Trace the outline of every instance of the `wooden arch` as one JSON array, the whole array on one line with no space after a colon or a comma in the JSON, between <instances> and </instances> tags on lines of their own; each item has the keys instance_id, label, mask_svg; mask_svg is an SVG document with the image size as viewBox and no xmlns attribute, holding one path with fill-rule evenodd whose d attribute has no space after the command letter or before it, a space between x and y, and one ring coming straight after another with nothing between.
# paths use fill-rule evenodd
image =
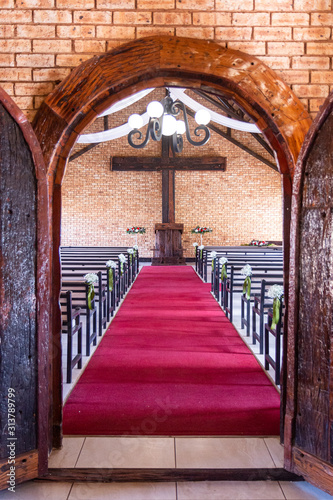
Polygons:
<instances>
[{"instance_id":1,"label":"wooden arch","mask_svg":"<svg viewBox=\"0 0 333 500\"><path fill-rule=\"evenodd\" d=\"M60 366L60 318L57 295L60 290L60 268L59 257L61 206L61 186L69 154L79 135L98 115L118 100L150 87L176 86L203 90L233 99L255 122L275 152L282 180L284 203L284 229L286 284L288 284L289 240L291 193L295 163L305 135L311 123L311 119L301 103L286 84L270 69L258 59L243 53L222 47L215 42L178 37L156 36L133 41L102 55L96 56L80 65L48 96L36 115L33 125L43 151L49 175L49 192L51 201L53 250L52 275L53 303L53 346L58 345L53 356L54 362ZM56 377L53 385L55 409L54 414L55 445L60 444L61 428L61 399L60 376Z\"/></svg>"}]
</instances>

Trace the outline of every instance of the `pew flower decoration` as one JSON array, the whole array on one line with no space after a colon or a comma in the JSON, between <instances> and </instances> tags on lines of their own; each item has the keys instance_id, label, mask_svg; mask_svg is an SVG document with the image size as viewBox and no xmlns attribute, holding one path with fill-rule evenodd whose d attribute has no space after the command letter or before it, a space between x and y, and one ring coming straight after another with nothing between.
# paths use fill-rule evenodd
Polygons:
<instances>
[{"instance_id":1,"label":"pew flower decoration","mask_svg":"<svg viewBox=\"0 0 333 500\"><path fill-rule=\"evenodd\" d=\"M127 228L126 232L129 234L144 234L146 232L146 228L144 227L140 227L132 226L134 227Z\"/></svg>"},{"instance_id":2,"label":"pew flower decoration","mask_svg":"<svg viewBox=\"0 0 333 500\"><path fill-rule=\"evenodd\" d=\"M128 248L127 251L128 255L129 253L130 260L130 264L132 264L133 257L134 253L134 249L132 248Z\"/></svg>"},{"instance_id":3,"label":"pew flower decoration","mask_svg":"<svg viewBox=\"0 0 333 500\"><path fill-rule=\"evenodd\" d=\"M212 260L212 271L214 271L214 267L215 259L217 255L218 254L214 251L213 250L210 254L210 256Z\"/></svg>"},{"instance_id":4,"label":"pew flower decoration","mask_svg":"<svg viewBox=\"0 0 333 500\"><path fill-rule=\"evenodd\" d=\"M89 273L83 276L85 282L89 285L88 294L88 307L91 311L92 307L92 299L93 301L95 295L95 291L94 287L95 283L98 283L98 278L97 274L93 273Z\"/></svg>"},{"instance_id":5,"label":"pew flower decoration","mask_svg":"<svg viewBox=\"0 0 333 500\"><path fill-rule=\"evenodd\" d=\"M223 281L225 277L226 280L227 278L226 265L228 261L229 260L225 257L221 257L219 260L219 264L220 263L222 267L221 268L221 281Z\"/></svg>"},{"instance_id":6,"label":"pew flower decoration","mask_svg":"<svg viewBox=\"0 0 333 500\"><path fill-rule=\"evenodd\" d=\"M199 246L197 242L196 242L192 244L194 245L193 246L195 250L195 256L197 253L197 247Z\"/></svg>"},{"instance_id":7,"label":"pew flower decoration","mask_svg":"<svg viewBox=\"0 0 333 500\"><path fill-rule=\"evenodd\" d=\"M246 298L249 300L250 299L251 289L251 283L252 269L250 265L248 264L247 264L240 270L241 275L245 277L243 287L243 294L246 294Z\"/></svg>"},{"instance_id":8,"label":"pew flower decoration","mask_svg":"<svg viewBox=\"0 0 333 500\"><path fill-rule=\"evenodd\" d=\"M135 258L138 251L138 246L136 243L133 247L134 252L134 256Z\"/></svg>"},{"instance_id":9,"label":"pew flower decoration","mask_svg":"<svg viewBox=\"0 0 333 500\"><path fill-rule=\"evenodd\" d=\"M116 262L112 260L108 260L106 263L106 267L108 268L109 286L109 291L112 291L113 289L113 269L115 269L117 268L117 264Z\"/></svg>"},{"instance_id":10,"label":"pew flower decoration","mask_svg":"<svg viewBox=\"0 0 333 500\"><path fill-rule=\"evenodd\" d=\"M121 276L123 275L124 267L124 263L126 262L126 258L124 254L122 254L122 253L118 255L118 258L120 262L120 266Z\"/></svg>"},{"instance_id":11,"label":"pew flower decoration","mask_svg":"<svg viewBox=\"0 0 333 500\"><path fill-rule=\"evenodd\" d=\"M268 242L267 241L253 240L252 240L249 245L250 246L267 246L268 244Z\"/></svg>"},{"instance_id":12,"label":"pew flower decoration","mask_svg":"<svg viewBox=\"0 0 333 500\"><path fill-rule=\"evenodd\" d=\"M275 284L269 288L268 293L268 297L273 298L273 316L272 320L271 329L274 329L279 321L280 317L280 310L281 298L284 294L283 286Z\"/></svg>"},{"instance_id":13,"label":"pew flower decoration","mask_svg":"<svg viewBox=\"0 0 333 500\"><path fill-rule=\"evenodd\" d=\"M191 233L200 234L206 233L208 232L212 232L212 229L207 227L203 227L197 226L195 228L191 230Z\"/></svg>"},{"instance_id":14,"label":"pew flower decoration","mask_svg":"<svg viewBox=\"0 0 333 500\"><path fill-rule=\"evenodd\" d=\"M204 245L200 245L199 247L198 245L198 249L200 252L200 258L202 258L203 253Z\"/></svg>"}]
</instances>

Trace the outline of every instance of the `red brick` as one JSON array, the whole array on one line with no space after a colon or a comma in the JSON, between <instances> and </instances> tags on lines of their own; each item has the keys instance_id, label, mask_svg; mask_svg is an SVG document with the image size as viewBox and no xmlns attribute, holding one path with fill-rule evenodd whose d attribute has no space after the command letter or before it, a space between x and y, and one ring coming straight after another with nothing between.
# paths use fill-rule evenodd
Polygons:
<instances>
[{"instance_id":1,"label":"red brick","mask_svg":"<svg viewBox=\"0 0 333 500\"><path fill-rule=\"evenodd\" d=\"M312 11L331 10L331 0L294 0L294 10L297 11Z\"/></svg>"},{"instance_id":2,"label":"red brick","mask_svg":"<svg viewBox=\"0 0 333 500\"><path fill-rule=\"evenodd\" d=\"M16 58L16 62L18 67L53 67L54 65L55 55L37 54L17 54Z\"/></svg>"},{"instance_id":3,"label":"red brick","mask_svg":"<svg viewBox=\"0 0 333 500\"><path fill-rule=\"evenodd\" d=\"M197 10L214 10L214 0L176 0L176 9Z\"/></svg>"},{"instance_id":4,"label":"red brick","mask_svg":"<svg viewBox=\"0 0 333 500\"><path fill-rule=\"evenodd\" d=\"M74 11L74 23L81 24L110 24L112 20L111 12L99 11Z\"/></svg>"},{"instance_id":5,"label":"red brick","mask_svg":"<svg viewBox=\"0 0 333 500\"><path fill-rule=\"evenodd\" d=\"M72 23L72 15L71 11L67 10L34 10L34 23L56 24L67 23Z\"/></svg>"},{"instance_id":6,"label":"red brick","mask_svg":"<svg viewBox=\"0 0 333 500\"><path fill-rule=\"evenodd\" d=\"M97 32L96 34L97 38L124 39L134 39L135 37L135 28L133 27L127 27L101 26L97 26Z\"/></svg>"},{"instance_id":7,"label":"red brick","mask_svg":"<svg viewBox=\"0 0 333 500\"><path fill-rule=\"evenodd\" d=\"M58 9L65 9L70 8L71 10L74 9L94 9L95 5L95 1L93 0L56 0L56 4Z\"/></svg>"},{"instance_id":8,"label":"red brick","mask_svg":"<svg viewBox=\"0 0 333 500\"><path fill-rule=\"evenodd\" d=\"M14 85L12 83L8 83L6 82L0 81L0 85L3 90L5 90L5 91L8 95L13 96L14 94Z\"/></svg>"},{"instance_id":9,"label":"red brick","mask_svg":"<svg viewBox=\"0 0 333 500\"><path fill-rule=\"evenodd\" d=\"M61 38L84 38L82 39L90 38L94 38L95 36L95 26L88 25L88 26L79 25L77 26L57 26L57 36Z\"/></svg>"},{"instance_id":10,"label":"red brick","mask_svg":"<svg viewBox=\"0 0 333 500\"><path fill-rule=\"evenodd\" d=\"M41 95L48 95L53 89L53 84L49 82L45 83L45 82L41 83L15 83L15 91L16 95L21 96L32 95L30 96Z\"/></svg>"},{"instance_id":11,"label":"red brick","mask_svg":"<svg viewBox=\"0 0 333 500\"><path fill-rule=\"evenodd\" d=\"M0 40L0 52L6 52L10 53L21 52L31 52L31 41L26 39L17 39L11 40L7 39L5 40Z\"/></svg>"},{"instance_id":12,"label":"red brick","mask_svg":"<svg viewBox=\"0 0 333 500\"><path fill-rule=\"evenodd\" d=\"M135 9L135 0L97 0L97 4L96 5L97 9Z\"/></svg>"},{"instance_id":13,"label":"red brick","mask_svg":"<svg viewBox=\"0 0 333 500\"><path fill-rule=\"evenodd\" d=\"M311 16L311 25L318 26L332 26L333 22L333 14L331 13L312 13Z\"/></svg>"},{"instance_id":14,"label":"red brick","mask_svg":"<svg viewBox=\"0 0 333 500\"><path fill-rule=\"evenodd\" d=\"M290 66L290 58L286 56L287 57L271 56L264 56L260 58L266 65L273 69L288 69Z\"/></svg>"},{"instance_id":15,"label":"red brick","mask_svg":"<svg viewBox=\"0 0 333 500\"><path fill-rule=\"evenodd\" d=\"M291 40L291 28L276 27L272 28L261 28L258 27L254 28L254 39L257 40L275 41Z\"/></svg>"},{"instance_id":16,"label":"red brick","mask_svg":"<svg viewBox=\"0 0 333 500\"><path fill-rule=\"evenodd\" d=\"M313 71L311 74L311 83L322 84L333 84L333 71Z\"/></svg>"},{"instance_id":17,"label":"red brick","mask_svg":"<svg viewBox=\"0 0 333 500\"><path fill-rule=\"evenodd\" d=\"M4 54L0 53L0 67L12 67L15 65L14 54ZM2 74L2 71L1 72Z\"/></svg>"},{"instance_id":18,"label":"red brick","mask_svg":"<svg viewBox=\"0 0 333 500\"><path fill-rule=\"evenodd\" d=\"M63 52L67 53L72 51L72 45L71 40L33 40L33 52L44 53L58 53Z\"/></svg>"},{"instance_id":19,"label":"red brick","mask_svg":"<svg viewBox=\"0 0 333 500\"><path fill-rule=\"evenodd\" d=\"M121 40L117 40L107 41L107 51L109 51L122 45L125 43L129 42L130 40L123 39Z\"/></svg>"},{"instance_id":20,"label":"red brick","mask_svg":"<svg viewBox=\"0 0 333 500\"><path fill-rule=\"evenodd\" d=\"M150 27L140 27L136 28L137 38L142 38L140 37L159 35L165 35L170 36L168 35L174 36L175 32L175 28L173 27L164 27L160 26L152 27L154 26Z\"/></svg>"},{"instance_id":21,"label":"red brick","mask_svg":"<svg viewBox=\"0 0 333 500\"><path fill-rule=\"evenodd\" d=\"M239 28L235 27L237 28L216 28L215 31L215 36L217 40L251 40L252 36L252 28L250 27L245 27Z\"/></svg>"},{"instance_id":22,"label":"red brick","mask_svg":"<svg viewBox=\"0 0 333 500\"><path fill-rule=\"evenodd\" d=\"M255 0L255 10L259 11L263 10L264 11L291 11L293 7L293 1L291 0Z\"/></svg>"},{"instance_id":23,"label":"red brick","mask_svg":"<svg viewBox=\"0 0 333 500\"><path fill-rule=\"evenodd\" d=\"M191 24L191 14L187 12L153 12L153 25L187 25ZM206 24L204 23L198 23L201 24ZM205 14L207 13L202 13Z\"/></svg>"},{"instance_id":24,"label":"red brick","mask_svg":"<svg viewBox=\"0 0 333 500\"><path fill-rule=\"evenodd\" d=\"M318 112L325 101L325 98L313 98L315 99L310 99L309 103L310 105L310 111L313 112Z\"/></svg>"},{"instance_id":25,"label":"red brick","mask_svg":"<svg viewBox=\"0 0 333 500\"><path fill-rule=\"evenodd\" d=\"M83 62L88 59L89 59L93 56L90 55L82 54L61 54L56 56L56 65L59 66L70 67L74 67L78 66Z\"/></svg>"},{"instance_id":26,"label":"red brick","mask_svg":"<svg viewBox=\"0 0 333 500\"><path fill-rule=\"evenodd\" d=\"M251 55L265 55L266 53L266 46L265 42L228 42L228 48L241 51Z\"/></svg>"},{"instance_id":27,"label":"red brick","mask_svg":"<svg viewBox=\"0 0 333 500\"><path fill-rule=\"evenodd\" d=\"M5 68L1 70L0 77L2 81L30 81L31 79L31 69L29 68Z\"/></svg>"},{"instance_id":28,"label":"red brick","mask_svg":"<svg viewBox=\"0 0 333 500\"><path fill-rule=\"evenodd\" d=\"M96 53L106 52L106 41L92 40L77 40L74 42L75 52Z\"/></svg>"},{"instance_id":29,"label":"red brick","mask_svg":"<svg viewBox=\"0 0 333 500\"><path fill-rule=\"evenodd\" d=\"M55 36L55 26L47 26L27 25L18 25L17 28L17 35L18 37L29 38L33 39L35 38L39 39L56 37Z\"/></svg>"},{"instance_id":30,"label":"red brick","mask_svg":"<svg viewBox=\"0 0 333 500\"><path fill-rule=\"evenodd\" d=\"M331 36L331 29L329 28L320 27L316 27L314 28L294 28L294 40L302 40L306 41L315 40L328 40Z\"/></svg>"},{"instance_id":31,"label":"red brick","mask_svg":"<svg viewBox=\"0 0 333 500\"><path fill-rule=\"evenodd\" d=\"M268 55L289 55L287 56L303 55L305 52L305 44L301 42L267 42L267 51Z\"/></svg>"},{"instance_id":32,"label":"red brick","mask_svg":"<svg viewBox=\"0 0 333 500\"><path fill-rule=\"evenodd\" d=\"M2 0L1 3L1 8L6 8L10 9L11 8L15 8L14 0Z\"/></svg>"},{"instance_id":33,"label":"red brick","mask_svg":"<svg viewBox=\"0 0 333 500\"><path fill-rule=\"evenodd\" d=\"M289 26L310 25L310 15L306 13L298 13L292 12L294 13L272 13L272 26Z\"/></svg>"},{"instance_id":34,"label":"red brick","mask_svg":"<svg viewBox=\"0 0 333 500\"><path fill-rule=\"evenodd\" d=\"M310 74L309 71L303 70L294 70L290 69L288 70L283 70L279 71L279 74L284 81L289 84L295 84L308 83L310 78Z\"/></svg>"},{"instance_id":35,"label":"red brick","mask_svg":"<svg viewBox=\"0 0 333 500\"><path fill-rule=\"evenodd\" d=\"M300 57L294 56L296 57L292 57L292 65L293 69L329 69L330 65L330 60L328 57L305 56L298 56Z\"/></svg>"},{"instance_id":36,"label":"red brick","mask_svg":"<svg viewBox=\"0 0 333 500\"><path fill-rule=\"evenodd\" d=\"M327 97L327 96L329 92L329 86L327 85L293 85L293 89L297 96L306 98L313 97Z\"/></svg>"},{"instance_id":37,"label":"red brick","mask_svg":"<svg viewBox=\"0 0 333 500\"><path fill-rule=\"evenodd\" d=\"M50 68L45 69L39 69L33 70L33 80L37 82L42 81L60 81L70 74L70 69L68 68Z\"/></svg>"},{"instance_id":38,"label":"red brick","mask_svg":"<svg viewBox=\"0 0 333 500\"><path fill-rule=\"evenodd\" d=\"M241 1L237 0L216 0L216 10L227 11L249 11L254 10L254 0L245 0Z\"/></svg>"},{"instance_id":39,"label":"red brick","mask_svg":"<svg viewBox=\"0 0 333 500\"><path fill-rule=\"evenodd\" d=\"M28 23L32 21L32 10L0 10L0 23L8 23L12 24L21 23Z\"/></svg>"},{"instance_id":40,"label":"red brick","mask_svg":"<svg viewBox=\"0 0 333 500\"><path fill-rule=\"evenodd\" d=\"M123 11L113 12L113 20L114 24L130 24L128 25L137 24L152 24L152 12L133 12Z\"/></svg>"},{"instance_id":41,"label":"red brick","mask_svg":"<svg viewBox=\"0 0 333 500\"><path fill-rule=\"evenodd\" d=\"M51 8L55 7L55 0L17 0L16 4L17 8L39 8L37 9L46 8Z\"/></svg>"},{"instance_id":42,"label":"red brick","mask_svg":"<svg viewBox=\"0 0 333 500\"><path fill-rule=\"evenodd\" d=\"M307 46L307 54L310 55L325 55L332 56L333 54L333 42L326 42L328 43L322 42L308 42L306 46Z\"/></svg>"},{"instance_id":43,"label":"red brick","mask_svg":"<svg viewBox=\"0 0 333 500\"><path fill-rule=\"evenodd\" d=\"M36 115L37 111L35 110L22 110L25 115L30 123L31 123Z\"/></svg>"},{"instance_id":44,"label":"red brick","mask_svg":"<svg viewBox=\"0 0 333 500\"><path fill-rule=\"evenodd\" d=\"M32 96L27 96L29 97L23 96L22 97L16 96L14 99L15 102L20 109L26 109L24 110L30 109L34 109L34 100Z\"/></svg>"},{"instance_id":45,"label":"red brick","mask_svg":"<svg viewBox=\"0 0 333 500\"><path fill-rule=\"evenodd\" d=\"M0 27L0 38L13 38L14 36L14 26L8 25L3 25L1 26Z\"/></svg>"},{"instance_id":46,"label":"red brick","mask_svg":"<svg viewBox=\"0 0 333 500\"><path fill-rule=\"evenodd\" d=\"M155 10L153 11L160 9L166 10L167 9L175 9L176 5L176 0L158 0L160 1L152 0L137 0L137 8L140 9L146 9Z\"/></svg>"},{"instance_id":47,"label":"red brick","mask_svg":"<svg viewBox=\"0 0 333 500\"><path fill-rule=\"evenodd\" d=\"M191 27L185 28L181 27L177 27L176 30L176 36L181 36L194 38L205 39L214 39L214 28L204 27Z\"/></svg>"},{"instance_id":48,"label":"red brick","mask_svg":"<svg viewBox=\"0 0 333 500\"><path fill-rule=\"evenodd\" d=\"M267 13L234 13L232 17L232 24L240 26L270 26L270 15Z\"/></svg>"}]
</instances>

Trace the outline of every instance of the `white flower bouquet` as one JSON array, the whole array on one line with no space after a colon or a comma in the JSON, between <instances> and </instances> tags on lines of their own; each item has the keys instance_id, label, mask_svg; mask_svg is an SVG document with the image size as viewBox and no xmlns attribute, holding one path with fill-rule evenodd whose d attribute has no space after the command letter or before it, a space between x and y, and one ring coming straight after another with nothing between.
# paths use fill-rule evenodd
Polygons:
<instances>
[{"instance_id":1,"label":"white flower bouquet","mask_svg":"<svg viewBox=\"0 0 333 500\"><path fill-rule=\"evenodd\" d=\"M252 269L250 265L248 264L247 264L240 270L241 275L245 277L243 287L243 294L246 294L246 298L249 300L250 299L251 289L251 283Z\"/></svg>"},{"instance_id":2,"label":"white flower bouquet","mask_svg":"<svg viewBox=\"0 0 333 500\"><path fill-rule=\"evenodd\" d=\"M280 318L280 314L281 298L284 294L284 291L283 286L277 284L273 284L268 290L268 297L273 298L273 315L272 320L271 329L274 329L278 323Z\"/></svg>"}]
</instances>

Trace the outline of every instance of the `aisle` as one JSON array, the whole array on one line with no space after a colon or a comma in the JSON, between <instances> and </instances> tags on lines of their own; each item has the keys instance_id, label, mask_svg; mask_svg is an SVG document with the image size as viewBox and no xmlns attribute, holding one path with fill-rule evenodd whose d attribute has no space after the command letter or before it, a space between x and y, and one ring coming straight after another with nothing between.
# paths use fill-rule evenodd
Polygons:
<instances>
[{"instance_id":1,"label":"aisle","mask_svg":"<svg viewBox=\"0 0 333 500\"><path fill-rule=\"evenodd\" d=\"M78 435L279 435L279 395L250 351L192 268L185 266L144 267L141 272L64 407L64 434Z\"/></svg>"}]
</instances>

